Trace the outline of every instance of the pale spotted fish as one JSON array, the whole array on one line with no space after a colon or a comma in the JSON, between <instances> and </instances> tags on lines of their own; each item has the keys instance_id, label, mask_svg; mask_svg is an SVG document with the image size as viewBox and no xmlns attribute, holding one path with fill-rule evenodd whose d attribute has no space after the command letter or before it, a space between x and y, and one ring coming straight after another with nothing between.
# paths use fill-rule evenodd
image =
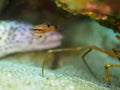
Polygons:
<instances>
[{"instance_id":1,"label":"pale spotted fish","mask_svg":"<svg viewBox=\"0 0 120 90\"><path fill-rule=\"evenodd\" d=\"M43 50L53 48L58 46L62 44L61 43L62 35L58 32L56 31L54 26L47 25L43 24L35 26L34 26L31 24L26 23L22 22L12 21L0 21L0 57L3 56L13 53L20 52L32 51L39 50Z\"/></svg>"}]
</instances>

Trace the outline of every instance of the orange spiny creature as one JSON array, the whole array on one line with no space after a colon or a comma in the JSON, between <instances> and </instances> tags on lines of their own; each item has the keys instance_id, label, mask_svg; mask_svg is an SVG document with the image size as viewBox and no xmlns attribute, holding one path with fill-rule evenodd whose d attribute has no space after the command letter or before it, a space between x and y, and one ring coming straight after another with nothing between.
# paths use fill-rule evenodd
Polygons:
<instances>
[{"instance_id":1,"label":"orange spiny creature","mask_svg":"<svg viewBox=\"0 0 120 90\"><path fill-rule=\"evenodd\" d=\"M35 25L32 29L35 34L45 33L48 32L58 29L58 26L53 25L41 24L39 25Z\"/></svg>"}]
</instances>

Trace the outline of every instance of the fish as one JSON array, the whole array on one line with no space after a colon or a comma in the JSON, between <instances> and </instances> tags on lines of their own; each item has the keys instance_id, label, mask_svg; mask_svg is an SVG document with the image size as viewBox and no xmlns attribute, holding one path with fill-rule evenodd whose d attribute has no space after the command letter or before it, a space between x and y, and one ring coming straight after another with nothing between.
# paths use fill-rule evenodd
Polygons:
<instances>
[{"instance_id":1,"label":"fish","mask_svg":"<svg viewBox=\"0 0 120 90\"><path fill-rule=\"evenodd\" d=\"M58 27L53 25L41 24L35 25L28 23L24 22L12 21L0 21L0 57L10 54L14 53L23 52L32 51L45 50L57 47L61 45L61 41L63 37L58 31L55 30L59 28Z\"/></svg>"}]
</instances>

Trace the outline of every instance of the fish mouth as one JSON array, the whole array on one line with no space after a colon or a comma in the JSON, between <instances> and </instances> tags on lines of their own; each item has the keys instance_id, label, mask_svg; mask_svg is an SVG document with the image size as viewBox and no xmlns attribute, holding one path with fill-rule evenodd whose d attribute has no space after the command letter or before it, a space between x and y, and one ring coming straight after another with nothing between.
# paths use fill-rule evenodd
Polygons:
<instances>
[{"instance_id":1,"label":"fish mouth","mask_svg":"<svg viewBox=\"0 0 120 90\"><path fill-rule=\"evenodd\" d=\"M60 41L64 38L63 37L59 32L55 31L52 31L45 34L46 35L46 39L40 43L39 44L39 48L40 46L42 50L53 48L60 46L62 42Z\"/></svg>"},{"instance_id":2,"label":"fish mouth","mask_svg":"<svg viewBox=\"0 0 120 90\"><path fill-rule=\"evenodd\" d=\"M62 39L63 37L59 32L55 31L50 31L52 32L49 32L44 35L46 35L46 39L42 42L44 43L45 42L49 42L49 43L53 41L57 41Z\"/></svg>"}]
</instances>

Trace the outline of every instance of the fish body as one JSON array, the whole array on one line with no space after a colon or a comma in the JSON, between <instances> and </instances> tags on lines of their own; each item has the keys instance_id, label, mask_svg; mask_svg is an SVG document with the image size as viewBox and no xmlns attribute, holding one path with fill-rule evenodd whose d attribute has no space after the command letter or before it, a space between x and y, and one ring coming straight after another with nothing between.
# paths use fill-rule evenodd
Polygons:
<instances>
[{"instance_id":1,"label":"fish body","mask_svg":"<svg viewBox=\"0 0 120 90\"><path fill-rule=\"evenodd\" d=\"M17 52L24 52L28 51L43 50L53 48L59 46L61 43L62 36L59 32L55 31L52 31L51 28L45 29L49 31L44 31L46 32L36 34L33 30L33 29L37 28L35 27L31 24L26 23L22 22L12 21L0 21L0 56L5 56L5 55Z\"/></svg>"}]
</instances>

